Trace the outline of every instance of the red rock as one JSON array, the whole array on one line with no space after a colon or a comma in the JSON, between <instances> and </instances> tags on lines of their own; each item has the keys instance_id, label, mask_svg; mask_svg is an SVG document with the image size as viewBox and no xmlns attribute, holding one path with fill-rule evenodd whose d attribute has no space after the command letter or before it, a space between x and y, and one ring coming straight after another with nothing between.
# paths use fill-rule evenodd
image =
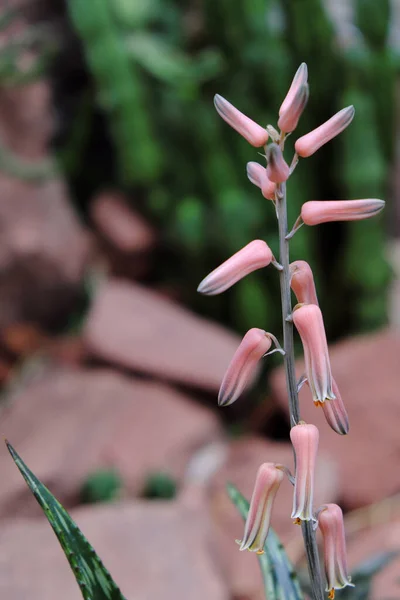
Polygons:
<instances>
[{"instance_id":1,"label":"red rock","mask_svg":"<svg viewBox=\"0 0 400 600\"><path fill-rule=\"evenodd\" d=\"M241 539L243 532L243 522L236 509L232 504L226 492L226 482L232 482L246 498L250 500L259 466L264 462L275 462L287 465L293 473L293 453L290 443L271 441L259 438L243 438L231 443L227 463L213 477L211 488L211 513L214 520L219 552L225 576L231 587L232 594L236 597L256 599L263 597L262 581L256 556L252 553L239 551L234 539ZM294 525L291 518L293 486L285 479L278 492L272 515L272 526L283 542L289 544L287 549L292 559L298 559L298 550L302 551L302 540L300 528ZM315 499L315 506L328 502L333 502L338 499L340 492L332 462L321 453L317 465Z\"/></svg>"},{"instance_id":2,"label":"red rock","mask_svg":"<svg viewBox=\"0 0 400 600\"><path fill-rule=\"evenodd\" d=\"M349 415L350 431L347 436L339 436L326 424L322 410L314 408L309 391L305 385L300 394L301 415L304 420L316 424L320 430L320 448L331 456L337 465L342 492L341 503L345 508L354 508L370 504L398 491L399 481L393 474L397 471L400 454L400 439L399 432L400 406L398 399L400 386L400 372L398 363L400 354L400 335L394 331L387 330L376 334L356 337L331 346L330 351L332 371L340 390ZM287 396L283 369L278 369L271 376L272 393L280 405L287 411ZM303 371L302 362L297 362L297 369L299 376Z\"/></svg>"},{"instance_id":3,"label":"red rock","mask_svg":"<svg viewBox=\"0 0 400 600\"><path fill-rule=\"evenodd\" d=\"M347 535L347 547L349 560L350 570L351 571L360 564L384 552L393 551L400 553L400 521L374 526L373 528L358 532L353 535ZM380 572L374 577L372 592L370 600L394 599L400 597L400 585L399 581L400 557L397 557Z\"/></svg>"},{"instance_id":4,"label":"red rock","mask_svg":"<svg viewBox=\"0 0 400 600\"><path fill-rule=\"evenodd\" d=\"M83 508L73 511L72 516L102 559L126 598L138 600L174 600L185 598L192 600L229 600L228 592L220 576L217 565L210 552L211 544L209 526L202 513L186 509L179 503L157 503L120 504ZM31 600L80 600L81 594L66 559L49 525L44 518L35 520L19 519L2 523L0 534L0 596L9 600L21 600L27 598Z\"/></svg>"},{"instance_id":5,"label":"red rock","mask_svg":"<svg viewBox=\"0 0 400 600\"><path fill-rule=\"evenodd\" d=\"M145 252L149 250L154 246L155 240L155 236L154 232L148 223L136 212L128 205L127 201L122 195L117 192L104 192L95 198L90 207L90 213L92 220L99 231L107 240L120 251L126 253Z\"/></svg>"},{"instance_id":6,"label":"red rock","mask_svg":"<svg viewBox=\"0 0 400 600\"><path fill-rule=\"evenodd\" d=\"M205 444L220 438L221 432L217 417L209 410L198 405L185 396L165 386L138 380L104 370L60 370L40 375L10 396L7 411L3 414L1 431L10 441L36 474L67 507L76 504L81 486L88 475L99 468L115 468L122 476L125 493L135 494L141 491L147 476L154 471L165 471L180 481L192 453ZM0 470L2 474L2 485L0 489L0 515L29 514L36 506L28 501L29 494L21 477L9 456L4 445L0 445Z\"/></svg>"},{"instance_id":7,"label":"red rock","mask_svg":"<svg viewBox=\"0 0 400 600\"><path fill-rule=\"evenodd\" d=\"M88 256L88 240L69 202L64 185L58 180L49 180L35 185L0 174L0 269L0 326L21 321L38 321L46 325L53 325L63 319L77 298Z\"/></svg>"},{"instance_id":8,"label":"red rock","mask_svg":"<svg viewBox=\"0 0 400 600\"><path fill-rule=\"evenodd\" d=\"M111 279L100 289L89 314L84 334L86 344L93 356L130 369L154 375L163 378L213 391L218 390L226 369L241 339L219 325L206 320L146 289L138 285Z\"/></svg>"}]
</instances>

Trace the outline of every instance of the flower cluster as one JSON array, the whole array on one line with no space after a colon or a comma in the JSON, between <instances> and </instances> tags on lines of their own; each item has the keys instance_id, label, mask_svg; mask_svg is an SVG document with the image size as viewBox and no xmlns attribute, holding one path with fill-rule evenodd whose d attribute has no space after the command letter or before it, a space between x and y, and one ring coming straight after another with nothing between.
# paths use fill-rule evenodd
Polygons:
<instances>
[{"instance_id":1,"label":"flower cluster","mask_svg":"<svg viewBox=\"0 0 400 600\"><path fill-rule=\"evenodd\" d=\"M301 260L285 264L281 256L278 262L267 244L259 239L251 242L217 268L200 283L198 292L212 295L222 293L254 270L272 265L281 272L281 287L286 280L289 294L289 285L298 302L288 315L283 314L283 320L294 324L301 339L305 361L305 373L297 385L307 382L316 406L322 407L327 422L334 431L342 435L349 433L348 416L336 382L332 375L323 317L318 301L312 270L306 262ZM314 531L318 526L323 538L325 571L329 598L333 598L335 590L352 584L347 569L342 509L333 504L327 504L315 511L313 505L314 475L320 433L315 426L293 418L290 435L295 455L295 473L293 477L285 466L270 462L260 465L240 548L262 553L267 538L274 498L286 472L294 486L292 519L297 523L310 522ZM215 98L215 107L222 118L256 148L265 147L266 166L253 162L247 163L247 175L250 181L260 189L263 196L274 203L279 221L279 203L286 202L285 184L301 158L309 157L325 144L340 133L351 123L355 113L353 105L343 109L317 128L296 140L293 160L288 165L283 154L286 136L295 130L308 99L309 93L307 66L303 63L296 73L290 88L279 110L278 131L270 125L264 128L246 116L218 94ZM287 348L282 348L273 334L254 328L247 332L232 359L222 383L219 395L219 406L226 406L236 401L253 378L261 358L271 353L271 347L285 355ZM369 218L380 212L384 206L384 201L376 199L325 201L315 200L303 204L300 215L290 232L286 232L284 237L287 243L303 224L312 226L331 221L349 221Z\"/></svg>"}]
</instances>

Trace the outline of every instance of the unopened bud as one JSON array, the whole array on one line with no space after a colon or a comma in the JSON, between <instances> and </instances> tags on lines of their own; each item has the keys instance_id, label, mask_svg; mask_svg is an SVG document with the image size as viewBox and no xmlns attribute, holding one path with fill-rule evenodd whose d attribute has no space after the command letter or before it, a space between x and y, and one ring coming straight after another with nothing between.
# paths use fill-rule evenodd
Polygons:
<instances>
[{"instance_id":1,"label":"unopened bud","mask_svg":"<svg viewBox=\"0 0 400 600\"><path fill-rule=\"evenodd\" d=\"M273 259L273 255L268 245L263 240L254 240L237 252L208 275L198 286L197 291L206 295L216 295L225 291L241 279L250 273L258 269L265 267L271 263Z\"/></svg>"},{"instance_id":2,"label":"unopened bud","mask_svg":"<svg viewBox=\"0 0 400 600\"><path fill-rule=\"evenodd\" d=\"M268 133L265 128L262 127L242 113L224 98L217 94L214 98L214 104L219 115L234 129L241 135L252 145L256 147L264 146L268 140Z\"/></svg>"},{"instance_id":3,"label":"unopened bud","mask_svg":"<svg viewBox=\"0 0 400 600\"><path fill-rule=\"evenodd\" d=\"M300 260L290 264L291 288L296 296L298 302L306 304L314 304L318 305L318 301L316 291L314 279L312 271L309 265L306 261Z\"/></svg>"},{"instance_id":4,"label":"unopened bud","mask_svg":"<svg viewBox=\"0 0 400 600\"><path fill-rule=\"evenodd\" d=\"M305 108L309 97L309 89L308 84L303 84L297 91L293 98L291 105L286 110L282 112L278 122L278 126L283 132L288 133L294 131Z\"/></svg>"},{"instance_id":5,"label":"unopened bud","mask_svg":"<svg viewBox=\"0 0 400 600\"><path fill-rule=\"evenodd\" d=\"M275 198L276 184L269 180L266 173L266 169L258 163L254 162L248 162L247 165L247 175L249 180L255 185L260 188L263 195L266 199L272 200Z\"/></svg>"},{"instance_id":6,"label":"unopened bud","mask_svg":"<svg viewBox=\"0 0 400 600\"><path fill-rule=\"evenodd\" d=\"M269 180L275 183L281 183L287 180L290 174L290 170L288 166L283 157L282 150L277 144L273 143L267 147L267 159L268 163L266 171L267 176Z\"/></svg>"},{"instance_id":7,"label":"unopened bud","mask_svg":"<svg viewBox=\"0 0 400 600\"><path fill-rule=\"evenodd\" d=\"M294 492L292 518L308 521L314 519L313 511L314 478L316 459L319 440L319 433L317 427L311 424L301 423L291 428L290 435L295 454L295 463L296 467Z\"/></svg>"},{"instance_id":8,"label":"unopened bud","mask_svg":"<svg viewBox=\"0 0 400 600\"><path fill-rule=\"evenodd\" d=\"M302 157L308 157L315 153L318 149L343 131L351 122L354 116L355 112L353 105L343 109L337 113L326 122L317 128L297 140L295 144L295 150L298 155Z\"/></svg>"},{"instance_id":9,"label":"unopened bud","mask_svg":"<svg viewBox=\"0 0 400 600\"><path fill-rule=\"evenodd\" d=\"M308 201L302 205L301 213L301 217L304 223L311 226L333 221L352 221L370 218L379 213L385 207L385 201L378 199L362 199L360 200L328 201Z\"/></svg>"}]
</instances>

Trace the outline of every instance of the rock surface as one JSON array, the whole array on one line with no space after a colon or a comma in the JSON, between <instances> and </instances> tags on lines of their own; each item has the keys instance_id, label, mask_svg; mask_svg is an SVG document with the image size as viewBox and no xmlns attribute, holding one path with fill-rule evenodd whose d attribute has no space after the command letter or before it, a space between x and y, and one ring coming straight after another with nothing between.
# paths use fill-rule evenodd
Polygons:
<instances>
[{"instance_id":1,"label":"rock surface","mask_svg":"<svg viewBox=\"0 0 400 600\"><path fill-rule=\"evenodd\" d=\"M138 600L175 600L183 598L190 600L228 600L229 596L212 555L208 525L203 514L183 508L179 503L139 503L130 505L126 503L75 510L71 515L96 550L126 598ZM80 600L81 594L66 560L50 527L44 518L34 520L20 519L9 522L3 522L0 533L0 596L9 600Z\"/></svg>"},{"instance_id":2,"label":"rock surface","mask_svg":"<svg viewBox=\"0 0 400 600\"><path fill-rule=\"evenodd\" d=\"M148 475L156 471L165 471L180 480L193 453L204 444L220 439L221 433L217 418L211 411L198 405L185 396L163 385L137 380L105 370L60 370L43 374L13 394L8 407L2 418L2 432L34 472L66 506L76 505L78 493L86 477L98 468L115 468L123 478L125 494L136 494L141 491ZM0 448L0 471L2 475L2 485L0 489L0 515L25 515L39 512L37 508L30 500L26 486L3 444Z\"/></svg>"},{"instance_id":3,"label":"rock surface","mask_svg":"<svg viewBox=\"0 0 400 600\"><path fill-rule=\"evenodd\" d=\"M332 371L340 390L349 415L350 431L347 436L339 436L326 424L322 410L314 407L307 385L300 392L301 414L303 419L318 426L320 430L320 450L328 453L337 464L342 492L341 503L347 509L363 506L379 500L398 491L399 485L398 478L392 475L397 472L400 456L400 439L398 428L400 417L400 405L399 400L400 378L399 362L400 350L400 335L394 331L387 330L376 334L352 338L331 347L330 352ZM280 369L273 373L271 379L272 393L283 409L287 411L287 404L284 372ZM297 362L297 371L299 375L303 372L303 363Z\"/></svg>"},{"instance_id":4,"label":"rock surface","mask_svg":"<svg viewBox=\"0 0 400 600\"><path fill-rule=\"evenodd\" d=\"M91 219L99 231L111 245L123 253L140 253L148 251L154 246L155 240L155 236L154 232L148 223L128 205L128 201L120 193L114 192L104 192L95 198L91 204L90 209Z\"/></svg>"},{"instance_id":5,"label":"rock surface","mask_svg":"<svg viewBox=\"0 0 400 600\"><path fill-rule=\"evenodd\" d=\"M232 442L226 463L213 477L211 488L211 514L214 521L218 551L226 578L230 585L234 596L261 600L263 593L261 576L256 556L252 553L239 551L234 539L240 539L243 533L243 522L236 509L232 504L226 492L226 483L231 482L250 500L259 466L264 462L275 462L287 465L293 473L293 454L291 444L269 441L261 438L249 437ZM278 492L272 515L272 526L285 544L289 542L287 549L292 559L297 559L302 550L302 539L300 529L292 523L291 517L293 488L286 477ZM335 502L340 494L334 467L329 458L321 454L318 459L316 475L315 506L328 502Z\"/></svg>"},{"instance_id":6,"label":"rock surface","mask_svg":"<svg viewBox=\"0 0 400 600\"><path fill-rule=\"evenodd\" d=\"M226 369L241 340L238 336L218 325L204 319L154 293L136 284L111 279L101 287L90 311L84 335L88 348L94 356L117 365L214 392L218 390Z\"/></svg>"}]
</instances>

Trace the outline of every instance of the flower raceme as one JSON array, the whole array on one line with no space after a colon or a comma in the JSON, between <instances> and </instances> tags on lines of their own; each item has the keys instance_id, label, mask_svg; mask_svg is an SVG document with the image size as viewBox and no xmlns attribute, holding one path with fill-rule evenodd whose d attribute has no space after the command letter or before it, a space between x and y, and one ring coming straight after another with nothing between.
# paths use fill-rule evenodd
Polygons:
<instances>
[{"instance_id":1,"label":"flower raceme","mask_svg":"<svg viewBox=\"0 0 400 600\"><path fill-rule=\"evenodd\" d=\"M339 134L350 124L354 117L355 111L353 106L348 106L337 113L322 125L303 136L298 139L295 144L295 150L298 155L303 158L308 157L315 153L319 148L328 142Z\"/></svg>"},{"instance_id":2,"label":"flower raceme","mask_svg":"<svg viewBox=\"0 0 400 600\"><path fill-rule=\"evenodd\" d=\"M259 469L257 475L255 485L245 526L243 539L240 544L240 550L248 550L254 552L262 553L268 533L270 524L272 508L275 497L284 476L284 472L279 468L280 466L273 463L263 463Z\"/></svg>"},{"instance_id":3,"label":"flower raceme","mask_svg":"<svg viewBox=\"0 0 400 600\"><path fill-rule=\"evenodd\" d=\"M269 180L267 176L266 170L263 166L256 162L248 162L247 165L247 176L250 182L259 187L263 195L266 199L275 200L276 184Z\"/></svg>"},{"instance_id":4,"label":"flower raceme","mask_svg":"<svg viewBox=\"0 0 400 600\"><path fill-rule=\"evenodd\" d=\"M285 133L293 132L297 125L299 120L308 100L309 93L309 89L307 81L308 75L307 65L303 62L298 69L295 75L289 90L280 108L279 113L278 127Z\"/></svg>"},{"instance_id":5,"label":"flower raceme","mask_svg":"<svg viewBox=\"0 0 400 600\"><path fill-rule=\"evenodd\" d=\"M295 307L293 314L293 321L301 338L304 351L307 378L313 397L315 403L319 405L327 400L332 400L336 398L332 389L332 377L326 337L322 314L318 306L313 304L303 304Z\"/></svg>"},{"instance_id":6,"label":"flower raceme","mask_svg":"<svg viewBox=\"0 0 400 600\"><path fill-rule=\"evenodd\" d=\"M312 271L308 263L302 260L298 260L290 264L291 288L297 299L298 303L312 304L318 305L318 301L316 291L314 279Z\"/></svg>"},{"instance_id":7,"label":"flower raceme","mask_svg":"<svg viewBox=\"0 0 400 600\"><path fill-rule=\"evenodd\" d=\"M267 244L261 240L254 240L237 252L208 275L198 286L197 291L206 295L216 295L222 293L248 274L258 269L268 266L274 259L272 252Z\"/></svg>"},{"instance_id":8,"label":"flower raceme","mask_svg":"<svg viewBox=\"0 0 400 600\"><path fill-rule=\"evenodd\" d=\"M255 147L259 147L263 146L267 143L269 135L266 129L259 125L242 113L224 98L217 94L214 98L214 104L217 111L222 118L251 144Z\"/></svg>"},{"instance_id":9,"label":"flower raceme","mask_svg":"<svg viewBox=\"0 0 400 600\"><path fill-rule=\"evenodd\" d=\"M317 427L311 424L301 422L290 429L290 437L294 448L296 469L293 502L293 508L291 517L296 520L305 521L314 520L313 511L314 476L316 459L319 440L319 433Z\"/></svg>"},{"instance_id":10,"label":"flower raceme","mask_svg":"<svg viewBox=\"0 0 400 600\"><path fill-rule=\"evenodd\" d=\"M337 504L327 504L318 509L318 524L323 537L323 546L324 562L327 585L326 589L329 593L329 599L333 599L335 595L335 589L340 589L349 586L354 587L348 574L346 555L346 548L344 527L342 510Z\"/></svg>"},{"instance_id":11,"label":"flower raceme","mask_svg":"<svg viewBox=\"0 0 400 600\"><path fill-rule=\"evenodd\" d=\"M257 368L259 360L268 352L271 346L272 342L271 336L263 330L256 328L252 328L246 333L241 342L230 363L221 385L218 398L218 402L219 406L227 406L236 401L253 377Z\"/></svg>"},{"instance_id":12,"label":"flower raceme","mask_svg":"<svg viewBox=\"0 0 400 600\"><path fill-rule=\"evenodd\" d=\"M362 199L358 200L330 201L308 201L302 205L301 213L301 217L304 223L311 226L333 221L350 221L366 219L374 216L380 212L385 206L385 201L378 199Z\"/></svg>"}]
</instances>

